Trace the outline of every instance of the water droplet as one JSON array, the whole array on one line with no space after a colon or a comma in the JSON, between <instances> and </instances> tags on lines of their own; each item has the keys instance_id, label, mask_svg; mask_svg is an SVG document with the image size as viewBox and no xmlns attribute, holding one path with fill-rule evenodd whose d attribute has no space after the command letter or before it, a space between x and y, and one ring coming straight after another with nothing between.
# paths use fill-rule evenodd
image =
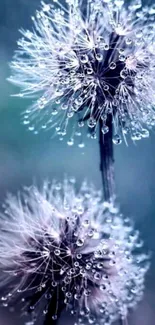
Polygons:
<instances>
[{"instance_id":1,"label":"water droplet","mask_svg":"<svg viewBox=\"0 0 155 325\"><path fill-rule=\"evenodd\" d=\"M85 64L86 63L88 62L88 57L85 53L84 55L82 55L80 59L81 63Z\"/></svg>"},{"instance_id":2,"label":"water droplet","mask_svg":"<svg viewBox=\"0 0 155 325\"><path fill-rule=\"evenodd\" d=\"M89 324L94 324L96 319L95 318L94 316L90 316L88 319Z\"/></svg>"},{"instance_id":3,"label":"water droplet","mask_svg":"<svg viewBox=\"0 0 155 325\"><path fill-rule=\"evenodd\" d=\"M121 62L125 62L126 58L124 55L120 55L119 58L119 59Z\"/></svg>"},{"instance_id":4,"label":"water droplet","mask_svg":"<svg viewBox=\"0 0 155 325\"><path fill-rule=\"evenodd\" d=\"M92 268L92 264L90 262L86 264L86 269L89 270Z\"/></svg>"},{"instance_id":5,"label":"water droplet","mask_svg":"<svg viewBox=\"0 0 155 325\"><path fill-rule=\"evenodd\" d=\"M96 60L100 62L103 60L103 55L101 53L97 53L99 54L96 54Z\"/></svg>"},{"instance_id":6,"label":"water droplet","mask_svg":"<svg viewBox=\"0 0 155 325\"><path fill-rule=\"evenodd\" d=\"M57 320L57 315L53 315L52 318L52 320Z\"/></svg>"},{"instance_id":7,"label":"water droplet","mask_svg":"<svg viewBox=\"0 0 155 325\"><path fill-rule=\"evenodd\" d=\"M106 126L103 126L101 131L102 131L103 134L107 134L109 131L109 127L105 125Z\"/></svg>"},{"instance_id":8,"label":"water droplet","mask_svg":"<svg viewBox=\"0 0 155 325\"><path fill-rule=\"evenodd\" d=\"M106 286L105 285L101 285L100 288L101 291L105 291L106 290Z\"/></svg>"},{"instance_id":9,"label":"water droplet","mask_svg":"<svg viewBox=\"0 0 155 325\"><path fill-rule=\"evenodd\" d=\"M79 143L78 147L80 148L84 148L85 146L86 145L82 142L80 143Z\"/></svg>"},{"instance_id":10,"label":"water droplet","mask_svg":"<svg viewBox=\"0 0 155 325\"><path fill-rule=\"evenodd\" d=\"M82 254L77 254L76 258L77 256L77 259L81 259L82 258Z\"/></svg>"},{"instance_id":11,"label":"water droplet","mask_svg":"<svg viewBox=\"0 0 155 325\"><path fill-rule=\"evenodd\" d=\"M64 292L66 291L66 287L63 286L62 289L63 293Z\"/></svg>"},{"instance_id":12,"label":"water droplet","mask_svg":"<svg viewBox=\"0 0 155 325\"><path fill-rule=\"evenodd\" d=\"M109 87L106 83L103 87L104 90L107 91L109 90Z\"/></svg>"},{"instance_id":13,"label":"water droplet","mask_svg":"<svg viewBox=\"0 0 155 325\"><path fill-rule=\"evenodd\" d=\"M144 138L148 138L149 136L149 131L146 129L142 129L141 132L141 136Z\"/></svg>"},{"instance_id":14,"label":"water droplet","mask_svg":"<svg viewBox=\"0 0 155 325\"><path fill-rule=\"evenodd\" d=\"M84 125L84 121L79 121L78 124L79 127L83 127Z\"/></svg>"},{"instance_id":15,"label":"water droplet","mask_svg":"<svg viewBox=\"0 0 155 325\"><path fill-rule=\"evenodd\" d=\"M31 122L28 120L24 120L23 123L25 125L27 125Z\"/></svg>"},{"instance_id":16,"label":"water droplet","mask_svg":"<svg viewBox=\"0 0 155 325\"><path fill-rule=\"evenodd\" d=\"M110 69L113 70L116 68L116 63L115 62L111 62L109 66Z\"/></svg>"},{"instance_id":17,"label":"water droplet","mask_svg":"<svg viewBox=\"0 0 155 325\"><path fill-rule=\"evenodd\" d=\"M55 287L57 286L57 282L56 281L52 281L52 286Z\"/></svg>"},{"instance_id":18,"label":"water droplet","mask_svg":"<svg viewBox=\"0 0 155 325\"><path fill-rule=\"evenodd\" d=\"M71 140L67 141L68 146L73 146L74 144L74 139L69 139Z\"/></svg>"},{"instance_id":19,"label":"water droplet","mask_svg":"<svg viewBox=\"0 0 155 325\"><path fill-rule=\"evenodd\" d=\"M50 293L46 293L45 295L45 299L49 300L50 299L52 298L52 294Z\"/></svg>"},{"instance_id":20,"label":"water droplet","mask_svg":"<svg viewBox=\"0 0 155 325\"><path fill-rule=\"evenodd\" d=\"M66 292L66 296L67 298L71 298L72 297L72 293L70 292Z\"/></svg>"},{"instance_id":21,"label":"water droplet","mask_svg":"<svg viewBox=\"0 0 155 325\"><path fill-rule=\"evenodd\" d=\"M109 50L109 45L108 44L104 44L104 50L107 51Z\"/></svg>"},{"instance_id":22,"label":"water droplet","mask_svg":"<svg viewBox=\"0 0 155 325\"><path fill-rule=\"evenodd\" d=\"M96 126L96 120L92 117L90 117L88 121L88 127L93 128Z\"/></svg>"},{"instance_id":23,"label":"water droplet","mask_svg":"<svg viewBox=\"0 0 155 325\"><path fill-rule=\"evenodd\" d=\"M3 297L5 296L1 297L1 301L6 301L7 299L7 297Z\"/></svg>"},{"instance_id":24,"label":"water droplet","mask_svg":"<svg viewBox=\"0 0 155 325\"><path fill-rule=\"evenodd\" d=\"M74 264L75 267L79 267L79 262L76 261Z\"/></svg>"},{"instance_id":25,"label":"water droplet","mask_svg":"<svg viewBox=\"0 0 155 325\"><path fill-rule=\"evenodd\" d=\"M54 107L51 114L55 116L56 115L58 114L58 110L55 108Z\"/></svg>"},{"instance_id":26,"label":"water droplet","mask_svg":"<svg viewBox=\"0 0 155 325\"><path fill-rule=\"evenodd\" d=\"M79 239L76 241L76 245L80 247L84 245L84 240L83 239Z\"/></svg>"},{"instance_id":27,"label":"water droplet","mask_svg":"<svg viewBox=\"0 0 155 325\"><path fill-rule=\"evenodd\" d=\"M61 255L60 254L60 250L59 249L55 249L54 254L57 256Z\"/></svg>"},{"instance_id":28,"label":"water droplet","mask_svg":"<svg viewBox=\"0 0 155 325\"><path fill-rule=\"evenodd\" d=\"M84 295L87 297L91 295L91 290L89 289L85 289L84 291Z\"/></svg>"},{"instance_id":29,"label":"water droplet","mask_svg":"<svg viewBox=\"0 0 155 325\"><path fill-rule=\"evenodd\" d=\"M89 225L89 220L87 219L83 221L82 224L84 227L88 227Z\"/></svg>"},{"instance_id":30,"label":"water droplet","mask_svg":"<svg viewBox=\"0 0 155 325\"><path fill-rule=\"evenodd\" d=\"M99 269L102 269L104 266L105 265L101 262L100 261L97 265L98 270Z\"/></svg>"},{"instance_id":31,"label":"water droplet","mask_svg":"<svg viewBox=\"0 0 155 325\"><path fill-rule=\"evenodd\" d=\"M117 134L115 136L114 134L113 140L112 140L114 144L119 145L117 144L121 144L122 140L120 136Z\"/></svg>"},{"instance_id":32,"label":"water droplet","mask_svg":"<svg viewBox=\"0 0 155 325\"><path fill-rule=\"evenodd\" d=\"M99 272L95 272L94 277L94 279L99 281L101 278L101 274Z\"/></svg>"},{"instance_id":33,"label":"water droplet","mask_svg":"<svg viewBox=\"0 0 155 325\"><path fill-rule=\"evenodd\" d=\"M79 293L76 293L74 296L74 297L76 300L80 300L81 296Z\"/></svg>"},{"instance_id":34,"label":"water droplet","mask_svg":"<svg viewBox=\"0 0 155 325\"><path fill-rule=\"evenodd\" d=\"M44 309L43 312L44 316L45 315L48 313L48 309Z\"/></svg>"},{"instance_id":35,"label":"water droplet","mask_svg":"<svg viewBox=\"0 0 155 325\"><path fill-rule=\"evenodd\" d=\"M92 68L88 68L87 71L88 75L94 74L93 73L93 69Z\"/></svg>"}]
</instances>

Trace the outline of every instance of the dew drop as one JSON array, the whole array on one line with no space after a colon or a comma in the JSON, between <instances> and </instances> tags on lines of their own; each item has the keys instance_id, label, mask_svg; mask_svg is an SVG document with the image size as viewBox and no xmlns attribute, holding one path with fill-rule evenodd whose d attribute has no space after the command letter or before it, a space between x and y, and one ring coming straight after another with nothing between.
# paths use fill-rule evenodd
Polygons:
<instances>
[{"instance_id":1,"label":"dew drop","mask_svg":"<svg viewBox=\"0 0 155 325\"><path fill-rule=\"evenodd\" d=\"M109 87L106 83L103 87L104 90L107 91L109 90Z\"/></svg>"},{"instance_id":2,"label":"dew drop","mask_svg":"<svg viewBox=\"0 0 155 325\"><path fill-rule=\"evenodd\" d=\"M86 264L86 269L89 270L92 268L92 264L90 262Z\"/></svg>"},{"instance_id":3,"label":"dew drop","mask_svg":"<svg viewBox=\"0 0 155 325\"><path fill-rule=\"evenodd\" d=\"M142 129L141 132L141 136L144 138L148 138L149 136L149 131L146 129Z\"/></svg>"},{"instance_id":4,"label":"dew drop","mask_svg":"<svg viewBox=\"0 0 155 325\"><path fill-rule=\"evenodd\" d=\"M100 62L103 60L103 55L101 53L97 53L99 54L96 54L96 60Z\"/></svg>"},{"instance_id":5,"label":"dew drop","mask_svg":"<svg viewBox=\"0 0 155 325\"><path fill-rule=\"evenodd\" d=\"M66 291L66 287L63 286L62 289L63 293L64 292Z\"/></svg>"},{"instance_id":6,"label":"dew drop","mask_svg":"<svg viewBox=\"0 0 155 325\"><path fill-rule=\"evenodd\" d=\"M66 292L66 296L67 298L71 298L72 297L72 293L70 292Z\"/></svg>"},{"instance_id":7,"label":"dew drop","mask_svg":"<svg viewBox=\"0 0 155 325\"><path fill-rule=\"evenodd\" d=\"M84 148L85 146L86 145L82 142L78 144L79 149L80 148Z\"/></svg>"},{"instance_id":8,"label":"dew drop","mask_svg":"<svg viewBox=\"0 0 155 325\"><path fill-rule=\"evenodd\" d=\"M94 279L99 281L101 278L101 276L99 272L95 272L94 277Z\"/></svg>"},{"instance_id":9,"label":"dew drop","mask_svg":"<svg viewBox=\"0 0 155 325\"><path fill-rule=\"evenodd\" d=\"M34 131L34 126L31 126L27 129L30 131Z\"/></svg>"},{"instance_id":10,"label":"dew drop","mask_svg":"<svg viewBox=\"0 0 155 325\"><path fill-rule=\"evenodd\" d=\"M105 285L101 285L100 288L101 291L105 291L106 290L106 286Z\"/></svg>"},{"instance_id":11,"label":"dew drop","mask_svg":"<svg viewBox=\"0 0 155 325\"><path fill-rule=\"evenodd\" d=\"M96 120L92 117L90 117L88 121L88 127L90 128L94 128L96 125Z\"/></svg>"},{"instance_id":12,"label":"dew drop","mask_svg":"<svg viewBox=\"0 0 155 325\"><path fill-rule=\"evenodd\" d=\"M79 127L83 127L84 125L84 121L79 121L78 124Z\"/></svg>"},{"instance_id":13,"label":"dew drop","mask_svg":"<svg viewBox=\"0 0 155 325\"><path fill-rule=\"evenodd\" d=\"M76 300L80 300L81 296L79 293L76 293L74 296L74 297Z\"/></svg>"},{"instance_id":14,"label":"dew drop","mask_svg":"<svg viewBox=\"0 0 155 325\"><path fill-rule=\"evenodd\" d=\"M79 247L83 246L84 244L84 240L83 239L79 239L76 241L76 245Z\"/></svg>"},{"instance_id":15,"label":"dew drop","mask_svg":"<svg viewBox=\"0 0 155 325\"><path fill-rule=\"evenodd\" d=\"M56 115L58 114L58 110L55 108L54 107L51 114L55 116Z\"/></svg>"},{"instance_id":16,"label":"dew drop","mask_svg":"<svg viewBox=\"0 0 155 325\"><path fill-rule=\"evenodd\" d=\"M93 69L92 68L88 68L87 71L88 75L94 74L93 73Z\"/></svg>"},{"instance_id":17,"label":"dew drop","mask_svg":"<svg viewBox=\"0 0 155 325\"><path fill-rule=\"evenodd\" d=\"M85 53L84 55L82 55L80 59L81 63L85 64L86 63L88 62L88 57Z\"/></svg>"},{"instance_id":18,"label":"dew drop","mask_svg":"<svg viewBox=\"0 0 155 325\"><path fill-rule=\"evenodd\" d=\"M27 125L31 122L28 120L24 120L23 123L25 125Z\"/></svg>"},{"instance_id":19,"label":"dew drop","mask_svg":"<svg viewBox=\"0 0 155 325\"><path fill-rule=\"evenodd\" d=\"M52 294L48 293L46 294L45 295L45 299L49 300L50 299L52 298Z\"/></svg>"},{"instance_id":20,"label":"dew drop","mask_svg":"<svg viewBox=\"0 0 155 325\"><path fill-rule=\"evenodd\" d=\"M115 136L114 134L113 140L112 140L114 144L116 144L117 145L122 143L122 141L121 137L117 134Z\"/></svg>"},{"instance_id":21,"label":"dew drop","mask_svg":"<svg viewBox=\"0 0 155 325\"><path fill-rule=\"evenodd\" d=\"M55 281L52 282L52 287L56 287L57 286L57 282Z\"/></svg>"},{"instance_id":22,"label":"dew drop","mask_svg":"<svg viewBox=\"0 0 155 325\"><path fill-rule=\"evenodd\" d=\"M91 290L89 289L85 289L84 291L84 295L87 297L91 295Z\"/></svg>"},{"instance_id":23,"label":"dew drop","mask_svg":"<svg viewBox=\"0 0 155 325\"><path fill-rule=\"evenodd\" d=\"M44 308L43 313L45 316L48 312L48 310L46 309L45 310Z\"/></svg>"},{"instance_id":24,"label":"dew drop","mask_svg":"<svg viewBox=\"0 0 155 325\"><path fill-rule=\"evenodd\" d=\"M1 297L1 301L6 301L7 299L7 297L3 297L5 296Z\"/></svg>"},{"instance_id":25,"label":"dew drop","mask_svg":"<svg viewBox=\"0 0 155 325\"><path fill-rule=\"evenodd\" d=\"M104 50L107 51L109 50L109 45L107 44L104 45Z\"/></svg>"},{"instance_id":26,"label":"dew drop","mask_svg":"<svg viewBox=\"0 0 155 325\"><path fill-rule=\"evenodd\" d=\"M61 255L60 254L60 250L59 249L55 249L54 254L57 256Z\"/></svg>"},{"instance_id":27,"label":"dew drop","mask_svg":"<svg viewBox=\"0 0 155 325\"><path fill-rule=\"evenodd\" d=\"M94 324L95 322L95 317L91 316L88 318L89 325L90 324Z\"/></svg>"},{"instance_id":28,"label":"dew drop","mask_svg":"<svg viewBox=\"0 0 155 325\"><path fill-rule=\"evenodd\" d=\"M126 58L124 55L120 55L119 58L119 59L121 62L125 62Z\"/></svg>"},{"instance_id":29,"label":"dew drop","mask_svg":"<svg viewBox=\"0 0 155 325\"><path fill-rule=\"evenodd\" d=\"M81 259L82 258L82 254L77 254L76 258L77 256L77 259Z\"/></svg>"},{"instance_id":30,"label":"dew drop","mask_svg":"<svg viewBox=\"0 0 155 325\"><path fill-rule=\"evenodd\" d=\"M107 134L109 131L109 127L105 125L106 126L103 126L101 131L102 131L103 134Z\"/></svg>"},{"instance_id":31,"label":"dew drop","mask_svg":"<svg viewBox=\"0 0 155 325\"><path fill-rule=\"evenodd\" d=\"M79 262L76 261L74 264L75 267L79 267Z\"/></svg>"},{"instance_id":32,"label":"dew drop","mask_svg":"<svg viewBox=\"0 0 155 325\"><path fill-rule=\"evenodd\" d=\"M115 62L111 62L109 66L110 69L113 70L116 68L116 63Z\"/></svg>"},{"instance_id":33,"label":"dew drop","mask_svg":"<svg viewBox=\"0 0 155 325\"><path fill-rule=\"evenodd\" d=\"M74 139L71 139L67 141L68 146L73 146L74 144Z\"/></svg>"}]
</instances>

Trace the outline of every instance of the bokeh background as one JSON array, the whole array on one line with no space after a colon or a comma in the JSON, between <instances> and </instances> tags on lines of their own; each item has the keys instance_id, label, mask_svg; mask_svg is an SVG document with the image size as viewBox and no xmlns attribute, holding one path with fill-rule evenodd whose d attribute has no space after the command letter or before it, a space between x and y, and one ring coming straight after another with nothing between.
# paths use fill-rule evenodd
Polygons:
<instances>
[{"instance_id":1,"label":"bokeh background","mask_svg":"<svg viewBox=\"0 0 155 325\"><path fill-rule=\"evenodd\" d=\"M50 179L54 178L63 179L64 174L74 175L79 183L85 178L94 183L99 189L101 186L101 181L99 169L99 162L98 145L97 141L86 139L86 145L84 149L77 148L79 146L68 147L65 141L61 142L56 138L52 139L49 133L44 132L38 135L34 135L26 130L25 126L21 122L21 114L28 105L28 101L11 97L9 96L16 91L6 80L10 73L8 63L11 59L14 51L17 47L16 42L20 35L18 30L21 26L26 29L31 27L31 16L39 6L40 0L0 0L0 122L0 203L2 203L8 190L15 193L25 185L30 185L34 180L40 183L46 178ZM121 208L124 215L128 216L134 220L136 227L140 230L145 241L145 247L152 251L152 265L146 281L146 290L144 298L142 302L134 313L130 316L129 325L155 325L155 256L155 195L155 132L152 131L149 139L145 139L135 144L129 142L128 147L123 144L115 148L117 193ZM20 317L18 312L12 314L6 309L0 309L0 325L21 325L25 322ZM64 319L60 322L64 325Z\"/></svg>"}]
</instances>

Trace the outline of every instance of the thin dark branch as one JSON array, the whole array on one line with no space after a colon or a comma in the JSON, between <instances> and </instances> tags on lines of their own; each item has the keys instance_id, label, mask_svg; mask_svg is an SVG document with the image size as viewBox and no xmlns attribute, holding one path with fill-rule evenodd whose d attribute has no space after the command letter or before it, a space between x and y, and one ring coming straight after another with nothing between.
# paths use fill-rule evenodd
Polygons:
<instances>
[{"instance_id":1,"label":"thin dark branch","mask_svg":"<svg viewBox=\"0 0 155 325\"><path fill-rule=\"evenodd\" d=\"M112 143L113 134L112 121L112 117L113 116L109 115L106 125L109 129L109 132L105 134L102 133L103 124L102 120L100 120L99 125L99 137L100 157L100 171L101 169L103 187L104 197L105 201L110 202L114 200L115 198L115 191L114 170L114 163L113 142Z\"/></svg>"}]
</instances>

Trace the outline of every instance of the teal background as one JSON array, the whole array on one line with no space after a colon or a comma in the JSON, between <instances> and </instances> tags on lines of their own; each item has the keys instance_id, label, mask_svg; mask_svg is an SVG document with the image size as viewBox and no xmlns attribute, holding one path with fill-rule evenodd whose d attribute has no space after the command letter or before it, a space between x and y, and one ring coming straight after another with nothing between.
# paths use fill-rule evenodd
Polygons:
<instances>
[{"instance_id":1,"label":"teal background","mask_svg":"<svg viewBox=\"0 0 155 325\"><path fill-rule=\"evenodd\" d=\"M0 123L0 201L3 202L6 192L10 191L16 193L22 186L31 184L34 180L39 184L46 178L50 179L55 178L62 180L65 174L76 177L78 185L85 178L94 183L99 189L101 186L101 181L99 169L99 163L98 144L97 140L85 140L86 145L84 149L77 148L79 146L68 147L66 141L60 142L58 138L52 138L52 132L42 132L37 136L26 130L25 126L21 124L21 114L29 104L28 100L18 98L10 97L10 95L16 92L16 88L9 84L6 80L10 73L8 63L11 59L14 51L17 47L16 42L20 35L18 31L19 27L28 28L31 26L31 22L30 17L39 6L39 0L1 0L0 5ZM154 310L155 298L155 279L154 275L155 267L155 260L154 256L155 248L155 155L155 132L152 131L149 139L145 139L134 144L129 141L128 147L123 144L115 148L116 170L116 179L118 200L124 215L131 217L135 222L136 227L141 230L142 236L145 241L145 246L152 251L152 266L147 278L145 298L136 311L131 316L129 324L138 325L155 325L155 314ZM11 314L6 310L0 310L0 325L23 325L23 319L20 319L19 313Z\"/></svg>"}]
</instances>

